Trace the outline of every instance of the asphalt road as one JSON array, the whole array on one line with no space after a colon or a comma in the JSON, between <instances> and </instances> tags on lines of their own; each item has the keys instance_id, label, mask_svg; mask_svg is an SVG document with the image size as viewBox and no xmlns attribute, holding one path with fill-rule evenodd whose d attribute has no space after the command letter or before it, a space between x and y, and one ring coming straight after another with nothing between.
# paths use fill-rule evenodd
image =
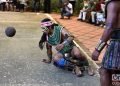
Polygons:
<instances>
[{"instance_id":1,"label":"asphalt road","mask_svg":"<svg viewBox=\"0 0 120 86\"><path fill-rule=\"evenodd\" d=\"M77 77L69 71L62 70L57 68L51 64L46 64L42 62L42 58L47 58L46 53L46 49L45 49L42 51L39 49L38 44L42 31L40 28L40 20L47 16L44 15L42 14L37 15L36 13L26 13L4 12L0 12L0 86L99 86L99 78L94 76L89 76L85 71L85 76L83 77ZM16 31L16 35L14 37L10 38L6 36L4 32L6 27L9 27L7 26L11 26L15 27Z\"/></svg>"}]
</instances>

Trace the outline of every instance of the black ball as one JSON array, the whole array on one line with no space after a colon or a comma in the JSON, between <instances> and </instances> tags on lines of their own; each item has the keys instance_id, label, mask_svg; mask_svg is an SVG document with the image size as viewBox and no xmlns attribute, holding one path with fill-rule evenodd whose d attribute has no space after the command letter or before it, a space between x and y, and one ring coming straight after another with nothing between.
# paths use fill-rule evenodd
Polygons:
<instances>
[{"instance_id":1,"label":"black ball","mask_svg":"<svg viewBox=\"0 0 120 86\"><path fill-rule=\"evenodd\" d=\"M5 31L5 34L9 37L13 37L16 33L16 31L14 27L7 27Z\"/></svg>"}]
</instances>

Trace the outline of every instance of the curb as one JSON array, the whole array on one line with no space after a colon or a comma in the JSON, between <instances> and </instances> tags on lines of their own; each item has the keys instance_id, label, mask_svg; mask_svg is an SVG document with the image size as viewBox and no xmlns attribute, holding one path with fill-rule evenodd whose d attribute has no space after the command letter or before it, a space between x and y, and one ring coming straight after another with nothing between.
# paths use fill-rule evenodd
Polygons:
<instances>
[{"instance_id":1,"label":"curb","mask_svg":"<svg viewBox=\"0 0 120 86\"><path fill-rule=\"evenodd\" d=\"M96 63L96 62L91 59L90 55L88 55L86 51L74 40L73 41L78 48L79 48L82 53L87 59L89 63L89 64L93 69L96 74L97 72L99 68L99 67ZM61 24L60 23L60 22L52 18L49 14L44 14L49 18L54 22L57 23ZM62 26L63 26L63 25L62 24ZM65 26L65 28L66 28L66 27Z\"/></svg>"}]
</instances>

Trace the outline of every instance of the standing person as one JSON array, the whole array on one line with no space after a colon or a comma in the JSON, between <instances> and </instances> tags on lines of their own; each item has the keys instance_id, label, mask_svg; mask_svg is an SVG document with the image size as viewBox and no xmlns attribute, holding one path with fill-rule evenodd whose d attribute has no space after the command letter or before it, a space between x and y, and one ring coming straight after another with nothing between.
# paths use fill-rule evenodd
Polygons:
<instances>
[{"instance_id":1,"label":"standing person","mask_svg":"<svg viewBox=\"0 0 120 86\"><path fill-rule=\"evenodd\" d=\"M44 0L44 13L51 13L51 0Z\"/></svg>"},{"instance_id":2,"label":"standing person","mask_svg":"<svg viewBox=\"0 0 120 86\"><path fill-rule=\"evenodd\" d=\"M70 0L68 1L72 4L73 8L73 13L75 10L75 8L76 0Z\"/></svg>"},{"instance_id":3,"label":"standing person","mask_svg":"<svg viewBox=\"0 0 120 86\"><path fill-rule=\"evenodd\" d=\"M100 69L100 76L101 86L113 86L111 82L112 82L112 74L113 74L115 70L119 72L120 75L120 0L113 0L109 1L106 5L106 28L103 33L99 43L98 44L95 49L92 55L92 59L96 61L97 59L98 61L98 57L103 48L107 45L107 48L107 49L103 58L102 65L102 67ZM107 43L107 42L109 39L109 42L108 46Z\"/></svg>"}]
</instances>

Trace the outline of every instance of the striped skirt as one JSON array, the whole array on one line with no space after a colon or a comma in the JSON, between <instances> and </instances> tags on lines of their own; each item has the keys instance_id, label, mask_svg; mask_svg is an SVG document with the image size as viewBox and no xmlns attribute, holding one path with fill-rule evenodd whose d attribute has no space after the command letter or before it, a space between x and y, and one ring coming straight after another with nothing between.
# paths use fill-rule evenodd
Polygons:
<instances>
[{"instance_id":1,"label":"striped skirt","mask_svg":"<svg viewBox=\"0 0 120 86\"><path fill-rule=\"evenodd\" d=\"M102 65L103 68L116 70L120 70L120 40L119 39L117 40L116 38L115 40L111 40L108 46L104 56L103 58Z\"/></svg>"}]
</instances>

